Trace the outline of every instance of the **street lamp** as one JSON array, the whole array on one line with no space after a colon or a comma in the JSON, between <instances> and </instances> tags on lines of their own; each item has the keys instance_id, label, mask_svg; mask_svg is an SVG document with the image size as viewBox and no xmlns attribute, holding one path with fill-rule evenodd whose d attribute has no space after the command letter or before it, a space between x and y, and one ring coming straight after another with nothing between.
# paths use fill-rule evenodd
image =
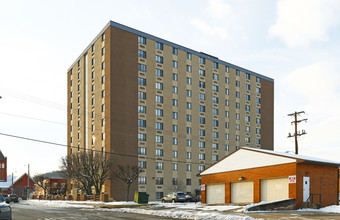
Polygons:
<instances>
[{"instance_id":1,"label":"street lamp","mask_svg":"<svg viewBox=\"0 0 340 220\"><path fill-rule=\"evenodd\" d=\"M29 198L30 186L30 168L29 170L30 166L31 165L27 164L28 168L28 176L27 189L27 193L26 191L27 195L27 200Z\"/></svg>"}]
</instances>

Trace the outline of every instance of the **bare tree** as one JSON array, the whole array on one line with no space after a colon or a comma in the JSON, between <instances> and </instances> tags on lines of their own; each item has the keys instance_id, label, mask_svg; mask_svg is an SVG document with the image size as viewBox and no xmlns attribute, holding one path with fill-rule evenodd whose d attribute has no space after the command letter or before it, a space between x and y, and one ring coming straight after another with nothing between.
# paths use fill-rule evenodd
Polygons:
<instances>
[{"instance_id":1,"label":"bare tree","mask_svg":"<svg viewBox=\"0 0 340 220\"><path fill-rule=\"evenodd\" d=\"M42 174L38 174L34 176L33 179L35 183L38 187L42 188L44 192L44 196L46 196L46 193L49 185L48 181L48 177Z\"/></svg>"},{"instance_id":2,"label":"bare tree","mask_svg":"<svg viewBox=\"0 0 340 220\"><path fill-rule=\"evenodd\" d=\"M172 186L171 184L168 188L169 191L174 192L185 192L186 186L182 180L178 180L178 178L175 182L173 179Z\"/></svg>"},{"instance_id":3,"label":"bare tree","mask_svg":"<svg viewBox=\"0 0 340 220\"><path fill-rule=\"evenodd\" d=\"M90 151L83 151L66 156L61 159L61 167L63 171L69 179L73 179L80 183L81 187L88 195L92 195L92 187L96 188L95 189L95 194L99 195L106 180L111 179L111 174L110 169L112 169L113 164L110 156L106 156L100 153L95 154L94 152L89 150Z\"/></svg>"},{"instance_id":4,"label":"bare tree","mask_svg":"<svg viewBox=\"0 0 340 220\"><path fill-rule=\"evenodd\" d=\"M144 172L142 169L137 166L123 165L118 165L116 169L113 171L113 175L119 179L123 181L127 184L127 192L126 201L128 201L130 189L131 184L137 179L140 173Z\"/></svg>"}]
</instances>

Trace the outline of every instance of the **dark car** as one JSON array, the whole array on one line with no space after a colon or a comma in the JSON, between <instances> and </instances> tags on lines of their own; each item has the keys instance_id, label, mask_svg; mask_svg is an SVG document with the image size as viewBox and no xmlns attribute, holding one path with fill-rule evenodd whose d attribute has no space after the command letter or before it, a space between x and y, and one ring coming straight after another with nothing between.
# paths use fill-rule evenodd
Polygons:
<instances>
[{"instance_id":1,"label":"dark car","mask_svg":"<svg viewBox=\"0 0 340 220\"><path fill-rule=\"evenodd\" d=\"M11 202L18 203L18 198L16 194L12 194L8 195L8 197L4 200L8 203Z\"/></svg>"},{"instance_id":2,"label":"dark car","mask_svg":"<svg viewBox=\"0 0 340 220\"><path fill-rule=\"evenodd\" d=\"M4 197L0 194L0 219L5 220L12 220L12 211L10 206L5 201Z\"/></svg>"},{"instance_id":3,"label":"dark car","mask_svg":"<svg viewBox=\"0 0 340 220\"><path fill-rule=\"evenodd\" d=\"M187 193L186 196L186 201L189 202L195 202L196 200L195 196L191 195L193 194Z\"/></svg>"},{"instance_id":4,"label":"dark car","mask_svg":"<svg viewBox=\"0 0 340 220\"><path fill-rule=\"evenodd\" d=\"M166 195L166 196L161 199L162 203L169 202L175 203L176 202L186 202L186 197L184 193L182 192L173 192Z\"/></svg>"}]
</instances>

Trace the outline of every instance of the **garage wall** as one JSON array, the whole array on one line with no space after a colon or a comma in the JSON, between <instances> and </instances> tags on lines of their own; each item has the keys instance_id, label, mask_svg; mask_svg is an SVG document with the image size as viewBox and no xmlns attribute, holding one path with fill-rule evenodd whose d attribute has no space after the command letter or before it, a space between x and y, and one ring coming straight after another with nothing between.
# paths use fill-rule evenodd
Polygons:
<instances>
[{"instance_id":1,"label":"garage wall","mask_svg":"<svg viewBox=\"0 0 340 220\"><path fill-rule=\"evenodd\" d=\"M214 174L204 175L201 176L201 185L206 184L205 185L218 183L225 182L225 203L231 203L231 182L253 181L253 194L254 202L256 203L261 201L261 185L260 180L263 179L275 178L291 176L292 175L296 175L296 163L292 163L288 164L285 164L273 166L264 167L234 171L227 172ZM289 184L289 198L296 198L296 183L292 184ZM206 191L201 191L201 197L202 203L206 203ZM242 181L239 180L240 177L244 177Z\"/></svg>"},{"instance_id":2,"label":"garage wall","mask_svg":"<svg viewBox=\"0 0 340 220\"><path fill-rule=\"evenodd\" d=\"M319 165L305 164L297 164L297 192L301 192L296 197L298 205L302 204L303 198L303 177L306 176L310 177L310 193L315 194L322 193L321 199L322 207L338 203L339 186L338 167L332 167ZM319 202L319 197L315 195L314 200Z\"/></svg>"}]
</instances>

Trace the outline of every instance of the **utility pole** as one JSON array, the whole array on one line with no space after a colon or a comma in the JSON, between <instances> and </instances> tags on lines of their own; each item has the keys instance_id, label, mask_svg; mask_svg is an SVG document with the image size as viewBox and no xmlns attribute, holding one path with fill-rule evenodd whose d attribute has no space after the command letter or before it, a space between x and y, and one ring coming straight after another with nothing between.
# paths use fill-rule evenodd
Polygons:
<instances>
[{"instance_id":1,"label":"utility pole","mask_svg":"<svg viewBox=\"0 0 340 220\"><path fill-rule=\"evenodd\" d=\"M290 133L289 132L288 138L295 137L295 154L298 154L298 141L297 139L298 137L306 134L305 130L302 130L302 132L298 131L297 128L298 123L302 122L303 121L307 122L307 119L304 119L298 120L297 117L298 116L301 114L305 114L304 110L299 112L295 112L287 115L290 116L294 116L294 121L293 121L290 123L295 125L295 133L293 135Z\"/></svg>"}]
</instances>

